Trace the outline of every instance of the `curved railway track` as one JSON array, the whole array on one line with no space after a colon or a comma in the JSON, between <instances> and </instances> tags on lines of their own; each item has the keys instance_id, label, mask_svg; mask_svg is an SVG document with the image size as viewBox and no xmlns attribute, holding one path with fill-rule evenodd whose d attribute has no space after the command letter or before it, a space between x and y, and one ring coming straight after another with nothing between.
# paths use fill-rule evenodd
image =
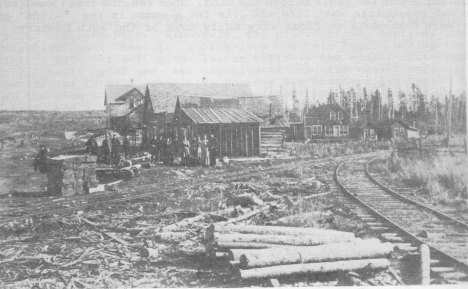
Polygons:
<instances>
[{"instance_id":1,"label":"curved railway track","mask_svg":"<svg viewBox=\"0 0 468 289\"><path fill-rule=\"evenodd\" d=\"M107 192L76 196L65 198L58 197L50 199L46 201L41 201L30 204L21 203L25 198L18 198L13 201L12 208L6 210L0 211L0 226L10 222L19 221L33 217L42 215L61 214L69 213L98 205L122 202L144 198L151 198L158 194L174 191L191 186L200 185L206 182L227 181L233 181L251 177L259 176L266 173L285 170L292 168L299 165L304 165L311 162L318 164L331 161L331 158L323 159L317 159L310 157L299 159L288 159L283 161L279 164L265 169L253 169L241 172L219 174L212 176L195 179L183 180L165 181L157 183L144 184L136 188L137 193L113 192ZM343 156L337 159L353 159L374 156L379 152L373 152L360 155Z\"/></svg>"},{"instance_id":2,"label":"curved railway track","mask_svg":"<svg viewBox=\"0 0 468 289\"><path fill-rule=\"evenodd\" d=\"M377 181L369 172L369 163L378 158L374 158L370 160L343 161L335 170L334 178L338 186L347 198L345 204L355 211L360 218L366 223L371 231L386 241L393 242L401 251L405 251L409 257L413 256L417 258L419 256L418 249L421 244L427 244L431 251L431 278L446 280L451 283L461 283L468 280L468 225L463 222L443 213L405 197Z\"/></svg>"}]
</instances>

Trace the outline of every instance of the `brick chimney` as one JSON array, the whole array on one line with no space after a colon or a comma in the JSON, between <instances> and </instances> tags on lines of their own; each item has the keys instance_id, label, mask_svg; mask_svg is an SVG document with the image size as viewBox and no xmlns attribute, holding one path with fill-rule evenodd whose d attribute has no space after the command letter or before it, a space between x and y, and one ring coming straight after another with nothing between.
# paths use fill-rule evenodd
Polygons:
<instances>
[{"instance_id":1,"label":"brick chimney","mask_svg":"<svg viewBox=\"0 0 468 289\"><path fill-rule=\"evenodd\" d=\"M202 83L205 84L206 84L206 77L203 77L202 79Z\"/></svg>"}]
</instances>

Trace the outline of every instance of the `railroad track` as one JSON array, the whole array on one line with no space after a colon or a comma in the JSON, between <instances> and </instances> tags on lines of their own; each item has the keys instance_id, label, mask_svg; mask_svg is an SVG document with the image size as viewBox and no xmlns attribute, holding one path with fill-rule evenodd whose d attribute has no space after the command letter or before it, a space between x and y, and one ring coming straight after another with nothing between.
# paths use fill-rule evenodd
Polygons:
<instances>
[{"instance_id":1,"label":"railroad track","mask_svg":"<svg viewBox=\"0 0 468 289\"><path fill-rule=\"evenodd\" d=\"M76 196L64 198L60 197L53 198L46 201L36 201L32 204L24 202L24 198L18 198L14 200L9 204L11 208L0 212L0 226L12 222L19 221L42 215L51 215L71 213L78 210L82 210L93 206L105 204L124 202L139 199L151 198L158 194L166 193L209 182L224 181L232 181L259 176L268 173L286 170L301 165L305 165L312 162L317 164L329 162L336 158L316 159L309 157L308 158L283 160L280 164L270 167L262 169L254 169L242 172L218 174L213 176L205 177L196 179L184 180L165 181L157 183L146 184L138 187L136 193L120 192L107 192ZM353 159L365 157L374 156L380 152L373 152L365 154L339 157L336 159ZM146 191L151 190L151 192Z\"/></svg>"},{"instance_id":2,"label":"railroad track","mask_svg":"<svg viewBox=\"0 0 468 289\"><path fill-rule=\"evenodd\" d=\"M416 258L420 257L418 248L422 244L426 244L430 247L431 255L431 278L434 278L433 282L463 283L468 280L468 225L463 222L443 213L412 200L379 183L368 171L369 163L378 158L354 160L345 160L335 170L334 178L340 190L346 197L345 203L367 224L370 230L382 239L394 243L402 251L406 252L406 256Z\"/></svg>"}]
</instances>

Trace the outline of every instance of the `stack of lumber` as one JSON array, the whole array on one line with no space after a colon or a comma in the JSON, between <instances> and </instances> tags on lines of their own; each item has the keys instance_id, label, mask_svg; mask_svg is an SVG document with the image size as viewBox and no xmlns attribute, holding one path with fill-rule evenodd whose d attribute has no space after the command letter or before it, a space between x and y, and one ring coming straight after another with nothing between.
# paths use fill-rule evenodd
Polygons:
<instances>
[{"instance_id":1,"label":"stack of lumber","mask_svg":"<svg viewBox=\"0 0 468 289\"><path fill-rule=\"evenodd\" d=\"M317 228L301 228L274 226L215 224L208 227L204 233L206 255L214 257L226 258L230 263L233 270L238 273L242 279L265 278L276 278L293 274L333 272L334 271L347 271L363 269L383 269L390 266L390 262L387 258L395 248L391 243L382 243L377 239L360 239L355 237L353 233Z\"/></svg>"}]
</instances>

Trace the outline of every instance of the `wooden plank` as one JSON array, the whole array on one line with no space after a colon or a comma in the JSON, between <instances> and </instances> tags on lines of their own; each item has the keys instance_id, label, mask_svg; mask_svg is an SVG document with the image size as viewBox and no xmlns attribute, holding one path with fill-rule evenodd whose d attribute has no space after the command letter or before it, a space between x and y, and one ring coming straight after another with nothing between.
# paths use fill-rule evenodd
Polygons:
<instances>
[{"instance_id":1,"label":"wooden plank","mask_svg":"<svg viewBox=\"0 0 468 289\"><path fill-rule=\"evenodd\" d=\"M252 156L255 156L254 139L253 127L251 130L251 146Z\"/></svg>"}]
</instances>

